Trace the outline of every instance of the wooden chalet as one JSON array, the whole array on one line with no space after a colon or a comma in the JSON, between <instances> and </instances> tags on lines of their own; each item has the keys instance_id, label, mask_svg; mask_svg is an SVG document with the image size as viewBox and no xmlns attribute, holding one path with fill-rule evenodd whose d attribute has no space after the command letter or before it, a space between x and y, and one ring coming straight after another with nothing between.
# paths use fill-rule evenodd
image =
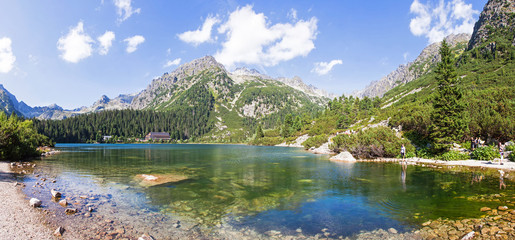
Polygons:
<instances>
[{"instance_id":1,"label":"wooden chalet","mask_svg":"<svg viewBox=\"0 0 515 240\"><path fill-rule=\"evenodd\" d=\"M170 140L171 138L169 133L163 132L150 132L145 136L145 140Z\"/></svg>"}]
</instances>

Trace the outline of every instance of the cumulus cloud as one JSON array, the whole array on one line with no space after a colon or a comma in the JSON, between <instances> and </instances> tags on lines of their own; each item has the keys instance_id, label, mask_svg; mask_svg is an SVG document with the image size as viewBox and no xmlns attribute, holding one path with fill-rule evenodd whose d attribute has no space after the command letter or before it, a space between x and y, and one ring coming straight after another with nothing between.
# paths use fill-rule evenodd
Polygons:
<instances>
[{"instance_id":1,"label":"cumulus cloud","mask_svg":"<svg viewBox=\"0 0 515 240\"><path fill-rule=\"evenodd\" d=\"M111 31L107 31L102 35L97 38L97 39L100 44L99 54L102 55L106 55L112 45L112 42L115 38L115 34Z\"/></svg>"},{"instance_id":2,"label":"cumulus cloud","mask_svg":"<svg viewBox=\"0 0 515 240\"><path fill-rule=\"evenodd\" d=\"M410 12L416 16L410 20L410 31L416 36L423 36L427 38L430 43L441 41L445 37L451 34L466 33L472 33L476 17L479 13L479 11L473 9L471 4L467 4L462 0L456 0L448 1L440 0L437 6L432 6L430 2L423 4L418 0L414 0L410 7Z\"/></svg>"},{"instance_id":3,"label":"cumulus cloud","mask_svg":"<svg viewBox=\"0 0 515 240\"><path fill-rule=\"evenodd\" d=\"M131 53L137 50L138 45L139 45L145 41L145 39L143 36L139 35L135 35L135 36L124 39L125 42L127 42L127 47L126 49L127 53Z\"/></svg>"},{"instance_id":4,"label":"cumulus cloud","mask_svg":"<svg viewBox=\"0 0 515 240\"><path fill-rule=\"evenodd\" d=\"M181 58L179 58L172 60L168 60L167 63L164 64L163 68L165 68L175 65L179 65L181 61Z\"/></svg>"},{"instance_id":5,"label":"cumulus cloud","mask_svg":"<svg viewBox=\"0 0 515 240\"><path fill-rule=\"evenodd\" d=\"M215 17L208 17L204 22L201 28L197 29L198 30L183 32L185 33L178 34L179 39L183 41L194 45L198 45L205 42L211 41L211 32L214 25L220 22L220 20Z\"/></svg>"},{"instance_id":6,"label":"cumulus cloud","mask_svg":"<svg viewBox=\"0 0 515 240\"><path fill-rule=\"evenodd\" d=\"M315 63L315 67L310 71L313 72L314 72L321 76L321 75L325 75L329 73L335 65L342 64L343 64L342 60L336 59L338 60L333 60L329 62L319 62Z\"/></svg>"},{"instance_id":7,"label":"cumulus cloud","mask_svg":"<svg viewBox=\"0 0 515 240\"><path fill-rule=\"evenodd\" d=\"M135 13L140 13L140 8L133 10L131 0L114 0L114 5L115 5L117 9L117 13L119 17L118 20L120 23L126 20L132 15Z\"/></svg>"},{"instance_id":8,"label":"cumulus cloud","mask_svg":"<svg viewBox=\"0 0 515 240\"><path fill-rule=\"evenodd\" d=\"M228 67L232 67L235 63L256 64L267 66L272 66L276 65L280 62L289 60L299 56L307 56L315 47L313 42L316 38L317 32L317 19L314 17L309 20L300 20L293 23L279 23L272 25L267 21L267 17L262 13L255 13L251 6L247 5L232 12L227 21L219 27L218 32L226 35L226 40L222 44L223 48L215 53L215 58L220 62Z\"/></svg>"},{"instance_id":9,"label":"cumulus cloud","mask_svg":"<svg viewBox=\"0 0 515 240\"><path fill-rule=\"evenodd\" d=\"M60 57L64 60L69 62L76 63L83 59L88 57L92 55L92 44L94 41L90 36L84 33L83 24L81 20L76 27L70 29L67 35L60 38L57 43L57 47L61 52Z\"/></svg>"},{"instance_id":10,"label":"cumulus cloud","mask_svg":"<svg viewBox=\"0 0 515 240\"><path fill-rule=\"evenodd\" d=\"M11 46L12 42L10 38L4 37L0 39L0 73L7 73L11 71L14 66L14 63L16 59L12 51L12 47Z\"/></svg>"}]
</instances>

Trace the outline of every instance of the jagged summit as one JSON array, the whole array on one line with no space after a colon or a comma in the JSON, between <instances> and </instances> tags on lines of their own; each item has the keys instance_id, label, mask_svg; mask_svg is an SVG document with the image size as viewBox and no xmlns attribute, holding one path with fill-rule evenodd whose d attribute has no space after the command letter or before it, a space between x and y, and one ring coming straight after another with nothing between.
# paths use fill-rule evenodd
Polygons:
<instances>
[{"instance_id":1,"label":"jagged summit","mask_svg":"<svg viewBox=\"0 0 515 240\"><path fill-rule=\"evenodd\" d=\"M353 96L360 97L381 97L390 90L395 87L412 81L427 73L433 65L440 61L439 50L441 42L437 42L430 45L423 49L419 56L413 61L406 64L401 64L397 69L380 79L369 84L365 89L352 93ZM445 39L451 48L458 47L460 44L463 45L460 49L464 49L470 38L469 34L461 33L463 34L452 34L446 37Z\"/></svg>"},{"instance_id":2,"label":"jagged summit","mask_svg":"<svg viewBox=\"0 0 515 240\"><path fill-rule=\"evenodd\" d=\"M507 38L515 47L515 2L512 0L489 0L485 6L480 16L479 20L475 24L473 33L468 46L468 51L488 41L493 35L500 34L503 38Z\"/></svg>"}]
</instances>

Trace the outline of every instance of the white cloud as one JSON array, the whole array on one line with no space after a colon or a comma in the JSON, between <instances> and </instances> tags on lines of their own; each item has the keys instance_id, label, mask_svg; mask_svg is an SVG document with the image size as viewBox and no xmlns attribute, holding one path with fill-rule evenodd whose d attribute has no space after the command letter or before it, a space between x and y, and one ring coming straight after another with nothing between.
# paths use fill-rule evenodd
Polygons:
<instances>
[{"instance_id":1,"label":"white cloud","mask_svg":"<svg viewBox=\"0 0 515 240\"><path fill-rule=\"evenodd\" d=\"M215 54L215 58L220 62L230 68L236 63L257 64L268 66L273 66L282 61L287 61L299 56L306 56L316 47L312 41L316 39L317 29L317 19L314 17L307 21L299 20L293 24L287 23L279 23L271 26L266 17L263 13L255 13L250 5L240 8L230 14L228 21L219 27L218 32L221 34L226 34L226 41L222 43L223 48Z\"/></svg>"},{"instance_id":2,"label":"white cloud","mask_svg":"<svg viewBox=\"0 0 515 240\"><path fill-rule=\"evenodd\" d=\"M211 32L214 25L220 22L220 20L215 17L208 17L204 22L201 28L197 29L198 30L183 32L185 33L178 34L179 39L187 43L193 44L194 45L198 45L205 42L211 41Z\"/></svg>"},{"instance_id":3,"label":"white cloud","mask_svg":"<svg viewBox=\"0 0 515 240\"><path fill-rule=\"evenodd\" d=\"M67 35L60 38L57 43L57 47L61 52L60 57L64 60L69 62L76 63L83 59L88 57L92 55L92 44L94 41L90 36L84 33L83 24L81 20L76 27L70 29Z\"/></svg>"},{"instance_id":4,"label":"white cloud","mask_svg":"<svg viewBox=\"0 0 515 240\"><path fill-rule=\"evenodd\" d=\"M289 18L295 21L297 20L297 10L293 8L291 9L290 10L288 14L288 17L291 17Z\"/></svg>"},{"instance_id":5,"label":"white cloud","mask_svg":"<svg viewBox=\"0 0 515 240\"><path fill-rule=\"evenodd\" d=\"M168 60L166 64L162 67L165 68L175 65L179 65L181 61L181 58L176 58L178 59L174 59L172 62L172 60Z\"/></svg>"},{"instance_id":6,"label":"white cloud","mask_svg":"<svg viewBox=\"0 0 515 240\"><path fill-rule=\"evenodd\" d=\"M135 36L124 39L125 42L127 42L127 47L126 49L127 53L131 53L137 50L138 45L139 45L145 41L145 39L143 36L139 35L135 35Z\"/></svg>"},{"instance_id":7,"label":"white cloud","mask_svg":"<svg viewBox=\"0 0 515 240\"><path fill-rule=\"evenodd\" d=\"M0 39L0 73L7 73L11 71L14 66L14 63L16 59L12 51L12 47L11 46L12 42L10 38L4 37Z\"/></svg>"},{"instance_id":8,"label":"white cloud","mask_svg":"<svg viewBox=\"0 0 515 240\"><path fill-rule=\"evenodd\" d=\"M451 34L466 33L472 33L476 17L479 13L479 11L472 9L472 4L467 4L462 0L456 0L448 1L440 0L437 6L432 6L430 2L424 4L419 2L419 0L413 0L409 11L417 16L410 20L410 31L416 36L423 36L427 38L430 43L441 41L445 37Z\"/></svg>"},{"instance_id":9,"label":"white cloud","mask_svg":"<svg viewBox=\"0 0 515 240\"><path fill-rule=\"evenodd\" d=\"M114 3L117 9L117 13L119 17L118 20L120 23L128 19L132 14L137 13L139 14L141 10L140 8L133 10L131 3L131 0L114 0Z\"/></svg>"},{"instance_id":10,"label":"white cloud","mask_svg":"<svg viewBox=\"0 0 515 240\"><path fill-rule=\"evenodd\" d=\"M115 34L111 31L107 31L102 35L97 38L97 39L100 44L99 54L102 55L107 55L107 54L109 50L112 45L112 42L115 38Z\"/></svg>"},{"instance_id":11,"label":"white cloud","mask_svg":"<svg viewBox=\"0 0 515 240\"><path fill-rule=\"evenodd\" d=\"M319 62L315 63L315 67L310 71L316 73L319 75L325 75L329 73L335 65L342 64L343 64L342 60L338 60L333 60L329 62Z\"/></svg>"}]
</instances>

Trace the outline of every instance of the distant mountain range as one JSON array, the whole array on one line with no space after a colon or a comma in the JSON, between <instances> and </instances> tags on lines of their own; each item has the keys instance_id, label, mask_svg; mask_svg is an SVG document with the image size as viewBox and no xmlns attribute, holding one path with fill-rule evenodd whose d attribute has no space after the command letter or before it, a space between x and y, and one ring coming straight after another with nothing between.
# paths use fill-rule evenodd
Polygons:
<instances>
[{"instance_id":1,"label":"distant mountain range","mask_svg":"<svg viewBox=\"0 0 515 240\"><path fill-rule=\"evenodd\" d=\"M65 109L55 104L49 106L39 107L32 107L19 100L0 84L0 108L9 113L14 112L27 118L50 119L63 119L77 115L107 110L138 109L152 109L156 106L169 100L173 94L170 94L170 89L175 89L179 86L184 91L188 89L194 82L188 81L193 79L192 76L197 76L204 70L213 67L220 69L220 73L227 76L229 80L237 83L250 82L256 81L261 83L286 86L290 87L312 98L316 99L321 103L336 96L311 85L306 85L300 77L288 78L273 78L261 73L255 69L239 68L232 72L229 72L211 56L207 56L179 66L173 73L166 73L162 76L153 80L149 86L144 90L138 93L128 94L122 94L112 99L104 95L97 101L90 106L85 106L74 109ZM292 94L298 94L295 90Z\"/></svg>"}]
</instances>

